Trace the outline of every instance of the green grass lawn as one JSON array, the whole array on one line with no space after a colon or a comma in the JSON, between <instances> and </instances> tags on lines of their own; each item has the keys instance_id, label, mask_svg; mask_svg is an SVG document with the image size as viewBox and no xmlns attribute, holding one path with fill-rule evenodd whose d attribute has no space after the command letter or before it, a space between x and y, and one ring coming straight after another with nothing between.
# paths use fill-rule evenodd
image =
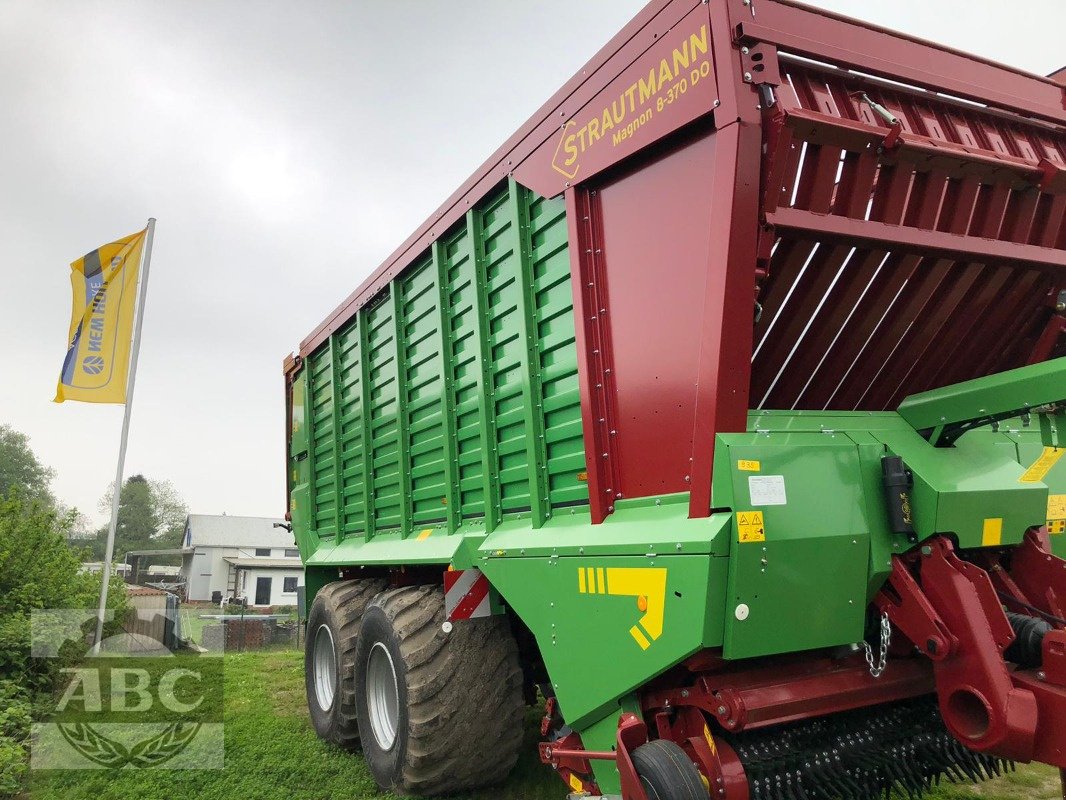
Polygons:
<instances>
[{"instance_id":1,"label":"green grass lawn","mask_svg":"<svg viewBox=\"0 0 1066 800\"><path fill-rule=\"evenodd\" d=\"M297 800L357 800L379 796L376 787L360 756L349 754L319 740L311 728L305 707L302 654L290 650L227 654L225 668L225 768L221 770L154 770L35 772L28 797L34 800L162 800L173 797L193 797L203 800L257 800L270 797ZM480 800L562 800L567 789L548 769L539 764L536 752L538 713L530 711L524 755L506 787L466 796ZM1024 767L1014 774L979 787L944 787L932 796L937 800L1060 800L1056 771L1046 768Z\"/></svg>"}]
</instances>

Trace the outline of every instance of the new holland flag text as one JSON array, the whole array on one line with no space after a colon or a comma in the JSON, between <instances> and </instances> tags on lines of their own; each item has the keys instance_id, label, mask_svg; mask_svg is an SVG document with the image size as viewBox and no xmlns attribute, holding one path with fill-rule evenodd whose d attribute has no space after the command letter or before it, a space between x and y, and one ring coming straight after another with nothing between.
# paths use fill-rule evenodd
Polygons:
<instances>
[{"instance_id":1,"label":"new holland flag text","mask_svg":"<svg viewBox=\"0 0 1066 800\"><path fill-rule=\"evenodd\" d=\"M57 389L56 402L68 400L120 404L125 402L132 333L137 293L137 280L146 231L140 231L94 250L71 264L73 303L67 351Z\"/></svg>"}]
</instances>

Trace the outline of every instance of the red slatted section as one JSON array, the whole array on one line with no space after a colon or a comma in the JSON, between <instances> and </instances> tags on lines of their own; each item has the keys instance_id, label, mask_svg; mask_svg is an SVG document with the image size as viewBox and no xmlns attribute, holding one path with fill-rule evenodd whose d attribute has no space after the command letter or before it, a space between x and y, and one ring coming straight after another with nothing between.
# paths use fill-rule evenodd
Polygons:
<instances>
[{"instance_id":1,"label":"red slatted section","mask_svg":"<svg viewBox=\"0 0 1066 800\"><path fill-rule=\"evenodd\" d=\"M1066 167L1066 131L986 109L798 61L782 59L784 79L777 92L779 122L768 142L764 176L764 210L773 230L773 250L759 296L762 312L755 331L751 398L757 408L844 409L893 409L906 395L1007 369L1063 353L1061 319L1055 307L1066 284L1066 194L1052 184L1040 189L1041 163ZM860 95L861 91L899 118L901 146L878 150L891 128ZM882 223L864 226L889 235L861 236L859 221ZM919 241L915 232L935 232L935 237ZM994 243L1028 245L1025 250Z\"/></svg>"}]
</instances>

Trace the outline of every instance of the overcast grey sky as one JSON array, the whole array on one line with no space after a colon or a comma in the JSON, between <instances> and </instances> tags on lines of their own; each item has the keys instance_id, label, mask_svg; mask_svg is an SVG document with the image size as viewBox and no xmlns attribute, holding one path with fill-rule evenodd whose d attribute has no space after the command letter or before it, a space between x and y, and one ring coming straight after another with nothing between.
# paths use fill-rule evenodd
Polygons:
<instances>
[{"instance_id":1,"label":"overcast grey sky","mask_svg":"<svg viewBox=\"0 0 1066 800\"><path fill-rule=\"evenodd\" d=\"M0 419L29 434L39 457L57 470L56 494L100 522L96 504L113 476L122 407L51 402L64 351L70 309L68 263L96 246L139 229L151 214L158 223L127 471L172 481L194 512L280 516L284 510L282 358L504 140L644 4L638 0L295 2L236 0L137 2L0 0L0 234L4 299L0 322L6 365L0 379ZM1066 64L1064 0L898 0L892 3L822 0L817 4L1044 74Z\"/></svg>"}]
</instances>

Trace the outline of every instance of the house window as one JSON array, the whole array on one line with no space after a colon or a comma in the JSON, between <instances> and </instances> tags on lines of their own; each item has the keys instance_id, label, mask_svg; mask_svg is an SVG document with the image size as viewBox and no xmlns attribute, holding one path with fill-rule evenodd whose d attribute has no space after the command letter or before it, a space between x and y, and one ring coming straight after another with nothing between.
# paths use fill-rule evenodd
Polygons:
<instances>
[{"instance_id":1,"label":"house window","mask_svg":"<svg viewBox=\"0 0 1066 800\"><path fill-rule=\"evenodd\" d=\"M271 554L271 548L256 548L254 552L256 557L269 557Z\"/></svg>"},{"instance_id":2,"label":"house window","mask_svg":"<svg viewBox=\"0 0 1066 800\"><path fill-rule=\"evenodd\" d=\"M285 577L283 584L283 593L295 593L297 590L297 577Z\"/></svg>"},{"instance_id":3,"label":"house window","mask_svg":"<svg viewBox=\"0 0 1066 800\"><path fill-rule=\"evenodd\" d=\"M299 550L295 548L286 548L284 552L285 557L294 558L299 557Z\"/></svg>"}]
</instances>

